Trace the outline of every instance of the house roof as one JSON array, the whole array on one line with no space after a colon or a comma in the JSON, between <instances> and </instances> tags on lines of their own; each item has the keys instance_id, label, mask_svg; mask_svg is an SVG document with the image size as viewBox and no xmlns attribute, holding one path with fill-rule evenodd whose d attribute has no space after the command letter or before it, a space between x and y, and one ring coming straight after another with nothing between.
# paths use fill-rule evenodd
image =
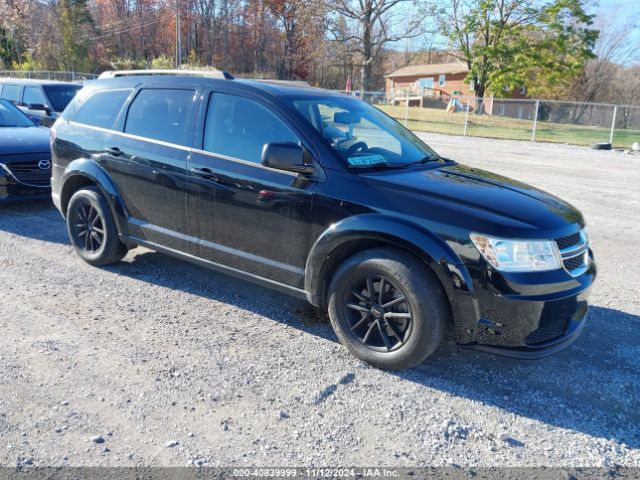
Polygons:
<instances>
[{"instance_id":1,"label":"house roof","mask_svg":"<svg viewBox=\"0 0 640 480\"><path fill-rule=\"evenodd\" d=\"M405 77L428 75L467 73L468 69L467 65L463 63L444 63L442 64L434 64L412 65L403 67L388 74L385 76L390 78Z\"/></svg>"}]
</instances>

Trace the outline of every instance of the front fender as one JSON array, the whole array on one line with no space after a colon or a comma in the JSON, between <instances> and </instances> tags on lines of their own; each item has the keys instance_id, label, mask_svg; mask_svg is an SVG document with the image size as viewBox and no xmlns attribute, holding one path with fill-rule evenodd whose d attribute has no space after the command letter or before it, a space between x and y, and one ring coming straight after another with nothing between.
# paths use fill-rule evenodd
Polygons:
<instances>
[{"instance_id":1,"label":"front fender","mask_svg":"<svg viewBox=\"0 0 640 480\"><path fill-rule=\"evenodd\" d=\"M126 220L128 216L123 200L115 184L111 179L109 175L95 160L87 158L81 158L70 162L64 170L60 183L59 196L60 210L65 214L68 202L78 185L85 185L87 180L96 185L104 196L111 209L119 231L122 233L126 227Z\"/></svg>"},{"instance_id":2,"label":"front fender","mask_svg":"<svg viewBox=\"0 0 640 480\"><path fill-rule=\"evenodd\" d=\"M467 278L466 269L460 268L462 261L446 243L426 229L404 220L374 213L370 213L348 217L331 226L321 234L312 247L305 267L305 289L309 296L309 300L315 305L320 305L324 300L325 289L328 282L329 268L338 266L326 261L342 246L354 241L379 241L391 244L410 251L420 258L431 267L447 291L451 289L450 266L455 267L456 272L462 271ZM472 286L470 277L467 285Z\"/></svg>"}]
</instances>

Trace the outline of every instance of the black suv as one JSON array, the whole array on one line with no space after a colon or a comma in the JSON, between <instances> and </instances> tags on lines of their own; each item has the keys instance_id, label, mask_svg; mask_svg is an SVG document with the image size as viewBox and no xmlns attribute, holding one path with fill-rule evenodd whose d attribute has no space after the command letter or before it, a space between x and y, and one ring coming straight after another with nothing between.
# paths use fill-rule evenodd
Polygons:
<instances>
[{"instance_id":1,"label":"black suv","mask_svg":"<svg viewBox=\"0 0 640 480\"><path fill-rule=\"evenodd\" d=\"M93 82L82 90L53 127L53 201L66 218L70 239L81 258L95 266L119 261L131 247L140 245L291 293L327 310L340 341L356 356L381 368L398 369L414 366L434 352L447 329L459 344L522 358L539 358L572 344L584 326L588 293L597 273L580 212L562 200L524 184L441 157L399 123L363 101L328 91L287 83L235 80L227 74L206 76L127 76Z\"/></svg>"},{"instance_id":2,"label":"black suv","mask_svg":"<svg viewBox=\"0 0 640 480\"><path fill-rule=\"evenodd\" d=\"M50 127L82 87L82 85L66 82L44 80L18 79L0 79L0 97L10 101L43 126Z\"/></svg>"}]
</instances>

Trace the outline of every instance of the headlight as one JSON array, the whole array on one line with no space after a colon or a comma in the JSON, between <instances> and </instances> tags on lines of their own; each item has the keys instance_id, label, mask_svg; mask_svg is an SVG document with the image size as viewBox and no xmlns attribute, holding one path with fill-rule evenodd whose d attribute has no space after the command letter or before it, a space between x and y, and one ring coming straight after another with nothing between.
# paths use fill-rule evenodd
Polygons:
<instances>
[{"instance_id":1,"label":"headlight","mask_svg":"<svg viewBox=\"0 0 640 480\"><path fill-rule=\"evenodd\" d=\"M555 241L545 240L513 240L490 237L471 233L470 237L475 246L484 258L496 269L500 271L517 272L546 271L562 269L560 256Z\"/></svg>"}]
</instances>

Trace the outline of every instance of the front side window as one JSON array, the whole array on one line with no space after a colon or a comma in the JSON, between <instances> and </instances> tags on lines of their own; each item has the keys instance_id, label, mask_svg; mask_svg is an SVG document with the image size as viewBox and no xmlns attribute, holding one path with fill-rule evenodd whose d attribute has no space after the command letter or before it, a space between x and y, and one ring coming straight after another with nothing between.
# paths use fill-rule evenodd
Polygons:
<instances>
[{"instance_id":1,"label":"front side window","mask_svg":"<svg viewBox=\"0 0 640 480\"><path fill-rule=\"evenodd\" d=\"M130 106L124 132L143 137L162 141L178 145L187 145L187 129L195 91L191 90L156 89L148 89L140 91Z\"/></svg>"},{"instance_id":2,"label":"front side window","mask_svg":"<svg viewBox=\"0 0 640 480\"><path fill-rule=\"evenodd\" d=\"M23 103L27 105L35 105L33 104L42 105L46 106L47 102L41 90L37 87L25 87L23 98Z\"/></svg>"},{"instance_id":3,"label":"front side window","mask_svg":"<svg viewBox=\"0 0 640 480\"><path fill-rule=\"evenodd\" d=\"M203 143L203 149L210 152L257 163L261 162L262 151L265 144L272 143L290 142L299 143L297 136L277 117L265 107L254 101L233 95L219 94L214 94L210 97L207 115Z\"/></svg>"},{"instance_id":4,"label":"front side window","mask_svg":"<svg viewBox=\"0 0 640 480\"><path fill-rule=\"evenodd\" d=\"M298 98L292 100L293 105L347 163L350 167L364 167L380 165L402 165L431 159L438 160L437 154L408 130L378 109L362 101L348 97L332 96L334 97L320 97Z\"/></svg>"},{"instance_id":5,"label":"front side window","mask_svg":"<svg viewBox=\"0 0 640 480\"><path fill-rule=\"evenodd\" d=\"M51 107L57 112L62 112L75 96L78 91L82 88L80 85L44 85L43 89L49 99Z\"/></svg>"},{"instance_id":6,"label":"front side window","mask_svg":"<svg viewBox=\"0 0 640 480\"><path fill-rule=\"evenodd\" d=\"M19 101L20 95L21 87L17 85L6 84L2 90L1 96L6 99L15 103Z\"/></svg>"},{"instance_id":7,"label":"front side window","mask_svg":"<svg viewBox=\"0 0 640 480\"><path fill-rule=\"evenodd\" d=\"M70 117L69 120L79 123L109 129L113 128L116 119L126 100L130 94L132 90L113 90L111 91L100 91L90 96L84 101Z\"/></svg>"}]
</instances>

